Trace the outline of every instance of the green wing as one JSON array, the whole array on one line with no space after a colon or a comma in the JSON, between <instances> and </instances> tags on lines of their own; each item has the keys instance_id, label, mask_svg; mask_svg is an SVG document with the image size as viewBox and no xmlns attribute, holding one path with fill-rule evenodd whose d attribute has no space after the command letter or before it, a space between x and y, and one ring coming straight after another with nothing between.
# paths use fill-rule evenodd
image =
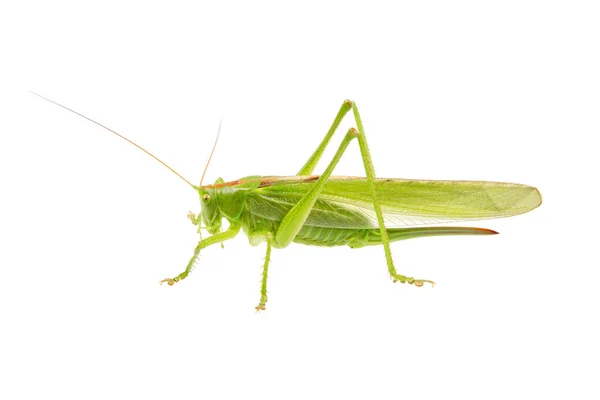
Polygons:
<instances>
[{"instance_id":1,"label":"green wing","mask_svg":"<svg viewBox=\"0 0 600 400\"><path fill-rule=\"evenodd\" d=\"M410 227L450 222L476 220L506 217L522 214L541 205L541 196L536 188L520 184L478 181L437 181L397 179L376 179L377 195L383 212L386 227ZM368 184L365 178L343 177L330 177L305 225L311 226L349 228L369 228L377 226L372 200L368 190ZM265 177L263 183L246 198L246 206L251 213L273 220L280 220L301 197L314 186L315 180L319 177Z\"/></svg>"}]
</instances>

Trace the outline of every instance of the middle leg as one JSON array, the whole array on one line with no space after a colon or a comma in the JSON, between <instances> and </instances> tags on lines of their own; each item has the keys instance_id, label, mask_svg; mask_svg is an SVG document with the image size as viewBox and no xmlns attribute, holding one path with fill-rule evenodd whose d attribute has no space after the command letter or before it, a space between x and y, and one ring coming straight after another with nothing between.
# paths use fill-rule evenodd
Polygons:
<instances>
[{"instance_id":1,"label":"middle leg","mask_svg":"<svg viewBox=\"0 0 600 400\"><path fill-rule=\"evenodd\" d=\"M268 269L270 261L271 246L271 242L272 238L270 233L267 239L267 249L264 263L263 268L262 277L261 292L260 290L261 295L259 303L255 308L257 312L266 309L266 302L268 301L267 290Z\"/></svg>"}]
</instances>

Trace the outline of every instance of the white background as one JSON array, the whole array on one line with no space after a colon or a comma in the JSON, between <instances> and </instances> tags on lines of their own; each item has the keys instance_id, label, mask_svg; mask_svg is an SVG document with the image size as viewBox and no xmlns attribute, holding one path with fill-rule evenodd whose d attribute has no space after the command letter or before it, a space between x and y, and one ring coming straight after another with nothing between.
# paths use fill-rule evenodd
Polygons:
<instances>
[{"instance_id":1,"label":"white background","mask_svg":"<svg viewBox=\"0 0 600 400\"><path fill-rule=\"evenodd\" d=\"M163 5L121 2L22 2L18 9L2 5L0 26L2 46L0 114L1 233L0 270L0 397L5 399L64 398L282 399L289 398L559 398L598 399L599 360L598 161L600 71L598 14L595 1L500 1L380 2L170 2ZM191 277L171 288L157 283L182 271L198 238L185 214L199 209L198 196L183 182L137 149L83 119L27 93L34 90L111 127L155 153L192 182L198 182L222 116L224 128L206 180L232 180L249 174L294 175L318 144L345 97L358 101L378 176L435 179L476 179L518 182L538 186L545 200L539 209L519 217L476 224L502 232L494 237L430 238L393 244L392 249L399 272L438 282L434 290L390 283L382 249L326 249L295 245L272 253L267 312L255 314L264 246L251 247L244 236L205 251ZM363 175L355 143L335 172L344 175Z\"/></svg>"}]
</instances>

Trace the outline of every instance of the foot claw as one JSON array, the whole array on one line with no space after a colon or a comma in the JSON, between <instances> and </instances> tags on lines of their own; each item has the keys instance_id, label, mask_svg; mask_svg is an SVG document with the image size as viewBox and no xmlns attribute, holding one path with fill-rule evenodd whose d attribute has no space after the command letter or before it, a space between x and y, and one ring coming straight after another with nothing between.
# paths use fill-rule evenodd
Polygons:
<instances>
[{"instance_id":1,"label":"foot claw","mask_svg":"<svg viewBox=\"0 0 600 400\"><path fill-rule=\"evenodd\" d=\"M428 280L415 280L413 283L414 285L418 287L422 287L424 284L424 283L428 283L432 285L433 288L435 286L435 282Z\"/></svg>"},{"instance_id":2,"label":"foot claw","mask_svg":"<svg viewBox=\"0 0 600 400\"><path fill-rule=\"evenodd\" d=\"M266 310L266 304L264 303L258 303L260 304L255 307L256 312L262 311Z\"/></svg>"},{"instance_id":3,"label":"foot claw","mask_svg":"<svg viewBox=\"0 0 600 400\"><path fill-rule=\"evenodd\" d=\"M398 282L398 281L402 283L406 283L417 286L417 287L421 287L426 283L431 284L433 288L435 286L435 282L429 280L419 279L410 278L403 276L399 275L397 276L392 276L392 279L394 283Z\"/></svg>"},{"instance_id":4,"label":"foot claw","mask_svg":"<svg viewBox=\"0 0 600 400\"><path fill-rule=\"evenodd\" d=\"M162 286L163 283L167 283L170 286L172 286L181 279L177 278L167 278L162 280L159 282Z\"/></svg>"}]
</instances>

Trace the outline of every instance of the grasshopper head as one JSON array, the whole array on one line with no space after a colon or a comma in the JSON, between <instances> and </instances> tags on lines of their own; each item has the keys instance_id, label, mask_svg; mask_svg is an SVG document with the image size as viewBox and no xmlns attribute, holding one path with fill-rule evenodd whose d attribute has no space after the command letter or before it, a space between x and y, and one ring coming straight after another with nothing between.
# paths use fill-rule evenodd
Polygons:
<instances>
[{"instance_id":1,"label":"grasshopper head","mask_svg":"<svg viewBox=\"0 0 600 400\"><path fill-rule=\"evenodd\" d=\"M218 208L216 192L215 188L207 187L200 187L199 191L201 207L201 215L204 223L209 233L212 234L219 233L221 229L222 216Z\"/></svg>"}]
</instances>

